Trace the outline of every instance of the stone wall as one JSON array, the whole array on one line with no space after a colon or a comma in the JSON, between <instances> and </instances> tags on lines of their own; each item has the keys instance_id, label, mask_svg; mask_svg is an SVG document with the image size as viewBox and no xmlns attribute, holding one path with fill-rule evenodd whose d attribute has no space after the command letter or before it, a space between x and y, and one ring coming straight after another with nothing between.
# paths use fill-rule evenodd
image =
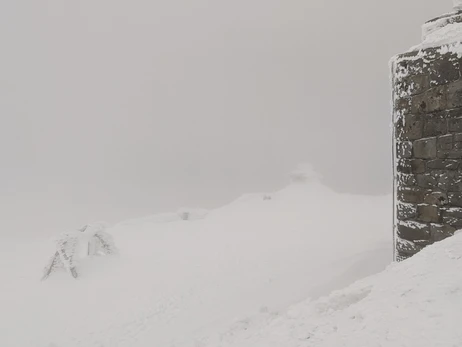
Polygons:
<instances>
[{"instance_id":1,"label":"stone wall","mask_svg":"<svg viewBox=\"0 0 462 347\"><path fill-rule=\"evenodd\" d=\"M461 77L462 61L458 54L449 46L421 50L400 55L393 60L392 67L394 138L395 218L395 242L396 260L402 260L416 253L426 246L452 235L457 229L462 228L462 81Z\"/></svg>"}]
</instances>

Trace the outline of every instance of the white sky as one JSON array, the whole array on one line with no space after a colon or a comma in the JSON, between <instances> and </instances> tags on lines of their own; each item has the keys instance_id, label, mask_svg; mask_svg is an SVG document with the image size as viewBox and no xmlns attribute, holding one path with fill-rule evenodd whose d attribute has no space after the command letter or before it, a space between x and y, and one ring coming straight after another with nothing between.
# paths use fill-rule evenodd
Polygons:
<instances>
[{"instance_id":1,"label":"white sky","mask_svg":"<svg viewBox=\"0 0 462 347\"><path fill-rule=\"evenodd\" d=\"M4 0L0 4L0 236L43 236L95 220L117 221L187 206L213 207L222 205L246 192L275 190L286 184L286 174L301 162L311 162L325 177L328 184L338 190L360 193L381 194L391 192L389 57L420 42L420 25L426 20L451 10L451 1L413 0L370 1L280 0Z\"/></svg>"}]
</instances>

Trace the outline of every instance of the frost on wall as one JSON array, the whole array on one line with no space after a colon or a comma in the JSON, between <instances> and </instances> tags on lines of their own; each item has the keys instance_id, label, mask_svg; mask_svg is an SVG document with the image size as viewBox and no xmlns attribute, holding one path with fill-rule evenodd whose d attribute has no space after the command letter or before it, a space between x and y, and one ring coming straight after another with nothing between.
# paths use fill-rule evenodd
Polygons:
<instances>
[{"instance_id":1,"label":"frost on wall","mask_svg":"<svg viewBox=\"0 0 462 347\"><path fill-rule=\"evenodd\" d=\"M86 225L77 231L62 233L56 240L56 252L51 258L44 270L42 280L48 278L53 272L64 269L76 279L79 275L77 268L79 259L92 256L111 255L116 254L117 252L112 236L105 231L106 227L103 223L95 223L97 224Z\"/></svg>"},{"instance_id":2,"label":"frost on wall","mask_svg":"<svg viewBox=\"0 0 462 347\"><path fill-rule=\"evenodd\" d=\"M394 165L395 191L395 247L397 260L402 260L418 252L424 247L454 234L457 229L462 228L462 81L461 77L462 65L462 24L456 21L462 20L462 14L455 13L451 16L444 16L445 26L439 19L430 22L423 28L428 31L421 45L412 48L410 52L399 55L392 62L394 142L395 161Z\"/></svg>"}]
</instances>

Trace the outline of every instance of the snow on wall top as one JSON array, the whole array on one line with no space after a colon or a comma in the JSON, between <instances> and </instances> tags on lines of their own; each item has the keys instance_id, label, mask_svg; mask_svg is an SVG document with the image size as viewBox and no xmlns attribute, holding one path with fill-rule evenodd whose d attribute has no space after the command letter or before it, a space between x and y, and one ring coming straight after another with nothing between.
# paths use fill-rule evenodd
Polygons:
<instances>
[{"instance_id":1,"label":"snow on wall top","mask_svg":"<svg viewBox=\"0 0 462 347\"><path fill-rule=\"evenodd\" d=\"M462 23L451 23L432 31L429 31L424 37L422 43L411 48L410 51L421 50L427 48L435 47L457 43L460 43L462 40Z\"/></svg>"}]
</instances>

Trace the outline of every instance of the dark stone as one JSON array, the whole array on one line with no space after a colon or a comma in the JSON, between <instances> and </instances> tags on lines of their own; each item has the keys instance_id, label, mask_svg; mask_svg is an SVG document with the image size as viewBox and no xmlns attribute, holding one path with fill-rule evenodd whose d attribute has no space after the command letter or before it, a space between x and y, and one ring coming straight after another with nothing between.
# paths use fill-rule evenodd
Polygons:
<instances>
[{"instance_id":1,"label":"dark stone","mask_svg":"<svg viewBox=\"0 0 462 347\"><path fill-rule=\"evenodd\" d=\"M448 119L448 131L451 132L462 132L462 118L460 117L458 118L452 118Z\"/></svg>"},{"instance_id":2,"label":"dark stone","mask_svg":"<svg viewBox=\"0 0 462 347\"><path fill-rule=\"evenodd\" d=\"M448 193L448 202L451 206L458 207L462 207L462 192L450 192L452 193Z\"/></svg>"},{"instance_id":3,"label":"dark stone","mask_svg":"<svg viewBox=\"0 0 462 347\"><path fill-rule=\"evenodd\" d=\"M432 138L427 138L414 141L413 147L413 151L415 158L422 159L431 159L436 158L437 152L437 138L435 137L430 137Z\"/></svg>"},{"instance_id":4,"label":"dark stone","mask_svg":"<svg viewBox=\"0 0 462 347\"><path fill-rule=\"evenodd\" d=\"M430 189L435 188L438 186L438 179L435 177L429 174L417 174L416 176L417 186L418 186L422 188L426 188Z\"/></svg>"},{"instance_id":5,"label":"dark stone","mask_svg":"<svg viewBox=\"0 0 462 347\"><path fill-rule=\"evenodd\" d=\"M447 119L435 118L437 119L430 118L432 119L427 119L424 126L423 135L424 137L428 137L442 135L447 134L448 130L448 121Z\"/></svg>"},{"instance_id":6,"label":"dark stone","mask_svg":"<svg viewBox=\"0 0 462 347\"><path fill-rule=\"evenodd\" d=\"M405 94L410 96L422 93L429 89L430 84L429 83L429 75L414 75L410 76L404 78L398 82L396 88L397 92L404 92Z\"/></svg>"},{"instance_id":7,"label":"dark stone","mask_svg":"<svg viewBox=\"0 0 462 347\"><path fill-rule=\"evenodd\" d=\"M432 205L441 206L447 205L449 201L448 198L447 194L446 194L442 192L433 192L427 194L424 199L424 203Z\"/></svg>"},{"instance_id":8,"label":"dark stone","mask_svg":"<svg viewBox=\"0 0 462 347\"><path fill-rule=\"evenodd\" d=\"M438 137L437 144L438 149L437 150L437 154L438 158L445 159L462 159L462 136L459 132L458 134L454 134L446 135Z\"/></svg>"},{"instance_id":9,"label":"dark stone","mask_svg":"<svg viewBox=\"0 0 462 347\"><path fill-rule=\"evenodd\" d=\"M418 246L414 243L413 242L401 239L398 239L396 243L397 249L397 251L403 255L404 256L408 257L417 253L422 250L422 246Z\"/></svg>"},{"instance_id":10,"label":"dark stone","mask_svg":"<svg viewBox=\"0 0 462 347\"><path fill-rule=\"evenodd\" d=\"M394 108L395 112L399 112L404 115L411 113L411 101L409 97L405 97L401 98L398 98L394 103Z\"/></svg>"},{"instance_id":11,"label":"dark stone","mask_svg":"<svg viewBox=\"0 0 462 347\"><path fill-rule=\"evenodd\" d=\"M415 186L417 182L416 181L415 176L411 174L406 174L398 173L396 177L397 179L398 185L402 186L406 186L410 187Z\"/></svg>"},{"instance_id":12,"label":"dark stone","mask_svg":"<svg viewBox=\"0 0 462 347\"><path fill-rule=\"evenodd\" d=\"M443 159L447 158L452 159L462 159L462 149L458 150L438 150L437 155L438 158L442 158Z\"/></svg>"},{"instance_id":13,"label":"dark stone","mask_svg":"<svg viewBox=\"0 0 462 347\"><path fill-rule=\"evenodd\" d=\"M446 191L448 190L451 183L452 183L452 179L453 175L447 172L442 172L444 173L439 173L435 174L436 179L437 177L438 183L438 188L441 190Z\"/></svg>"},{"instance_id":14,"label":"dark stone","mask_svg":"<svg viewBox=\"0 0 462 347\"><path fill-rule=\"evenodd\" d=\"M449 55L445 55L440 59L433 61L430 67L430 86L436 86L446 84L455 81L459 79L459 66L458 61Z\"/></svg>"},{"instance_id":15,"label":"dark stone","mask_svg":"<svg viewBox=\"0 0 462 347\"><path fill-rule=\"evenodd\" d=\"M462 208L452 207L453 208L444 209L443 212L443 223L451 226L457 228L461 228L462 226Z\"/></svg>"},{"instance_id":16,"label":"dark stone","mask_svg":"<svg viewBox=\"0 0 462 347\"><path fill-rule=\"evenodd\" d=\"M399 237L405 240L411 241L422 240L431 240L430 229L428 225L416 222L399 222L398 225L398 233L397 231Z\"/></svg>"},{"instance_id":17,"label":"dark stone","mask_svg":"<svg viewBox=\"0 0 462 347\"><path fill-rule=\"evenodd\" d=\"M438 207L437 206L429 205L418 205L417 208L417 220L424 222L440 223L441 219L441 213Z\"/></svg>"},{"instance_id":18,"label":"dark stone","mask_svg":"<svg viewBox=\"0 0 462 347\"><path fill-rule=\"evenodd\" d=\"M440 136L437 141L438 150L452 150L453 148L453 135L451 134L448 135Z\"/></svg>"},{"instance_id":19,"label":"dark stone","mask_svg":"<svg viewBox=\"0 0 462 347\"><path fill-rule=\"evenodd\" d=\"M397 142L397 157L400 158L411 158L412 156L412 142L408 141L405 141L401 142Z\"/></svg>"},{"instance_id":20,"label":"dark stone","mask_svg":"<svg viewBox=\"0 0 462 347\"><path fill-rule=\"evenodd\" d=\"M461 107L462 105L462 80L458 80L448 85L447 94L447 107L450 108L454 108Z\"/></svg>"},{"instance_id":21,"label":"dark stone","mask_svg":"<svg viewBox=\"0 0 462 347\"><path fill-rule=\"evenodd\" d=\"M406 203L400 203L400 201L397 205L397 216L398 220L407 220L413 218L415 218L417 214L417 208L415 205Z\"/></svg>"},{"instance_id":22,"label":"dark stone","mask_svg":"<svg viewBox=\"0 0 462 347\"><path fill-rule=\"evenodd\" d=\"M425 171L425 162L424 160L416 159L410 159L412 160L404 159L399 159L397 165L397 171L401 173L408 174L415 174L424 173Z\"/></svg>"},{"instance_id":23,"label":"dark stone","mask_svg":"<svg viewBox=\"0 0 462 347\"><path fill-rule=\"evenodd\" d=\"M453 160L449 160L438 159L434 160L431 160L427 162L427 169L436 170L457 170L459 166L459 161Z\"/></svg>"},{"instance_id":24,"label":"dark stone","mask_svg":"<svg viewBox=\"0 0 462 347\"><path fill-rule=\"evenodd\" d=\"M413 243L418 246L425 247L432 244L433 242L430 237L430 239L428 240L414 240Z\"/></svg>"},{"instance_id":25,"label":"dark stone","mask_svg":"<svg viewBox=\"0 0 462 347\"><path fill-rule=\"evenodd\" d=\"M454 149L462 149L462 133L455 133L453 138L454 144Z\"/></svg>"},{"instance_id":26,"label":"dark stone","mask_svg":"<svg viewBox=\"0 0 462 347\"><path fill-rule=\"evenodd\" d=\"M425 189L419 188L399 188L397 194L397 200L401 202L408 203L414 203L416 204L423 203L426 195L429 191Z\"/></svg>"},{"instance_id":27,"label":"dark stone","mask_svg":"<svg viewBox=\"0 0 462 347\"><path fill-rule=\"evenodd\" d=\"M411 97L410 107L411 113L417 114L428 113L434 113L432 112L443 110L447 108L447 86L438 86L429 90L424 93Z\"/></svg>"},{"instance_id":28,"label":"dark stone","mask_svg":"<svg viewBox=\"0 0 462 347\"><path fill-rule=\"evenodd\" d=\"M462 118L462 108L457 108L453 109L447 110L445 112L446 118L453 119L458 118Z\"/></svg>"},{"instance_id":29,"label":"dark stone","mask_svg":"<svg viewBox=\"0 0 462 347\"><path fill-rule=\"evenodd\" d=\"M462 177L459 173L455 173L452 175L450 175L449 184L447 190L451 192L462 192Z\"/></svg>"},{"instance_id":30,"label":"dark stone","mask_svg":"<svg viewBox=\"0 0 462 347\"><path fill-rule=\"evenodd\" d=\"M396 121L396 135L399 140L416 140L422 138L423 134L423 127L424 123L422 119L418 116L412 115L405 115L401 117Z\"/></svg>"},{"instance_id":31,"label":"dark stone","mask_svg":"<svg viewBox=\"0 0 462 347\"><path fill-rule=\"evenodd\" d=\"M430 229L431 236L432 240L436 242L441 241L449 237L454 235L454 233L456 230L455 228L448 225L435 224L431 224Z\"/></svg>"}]
</instances>

